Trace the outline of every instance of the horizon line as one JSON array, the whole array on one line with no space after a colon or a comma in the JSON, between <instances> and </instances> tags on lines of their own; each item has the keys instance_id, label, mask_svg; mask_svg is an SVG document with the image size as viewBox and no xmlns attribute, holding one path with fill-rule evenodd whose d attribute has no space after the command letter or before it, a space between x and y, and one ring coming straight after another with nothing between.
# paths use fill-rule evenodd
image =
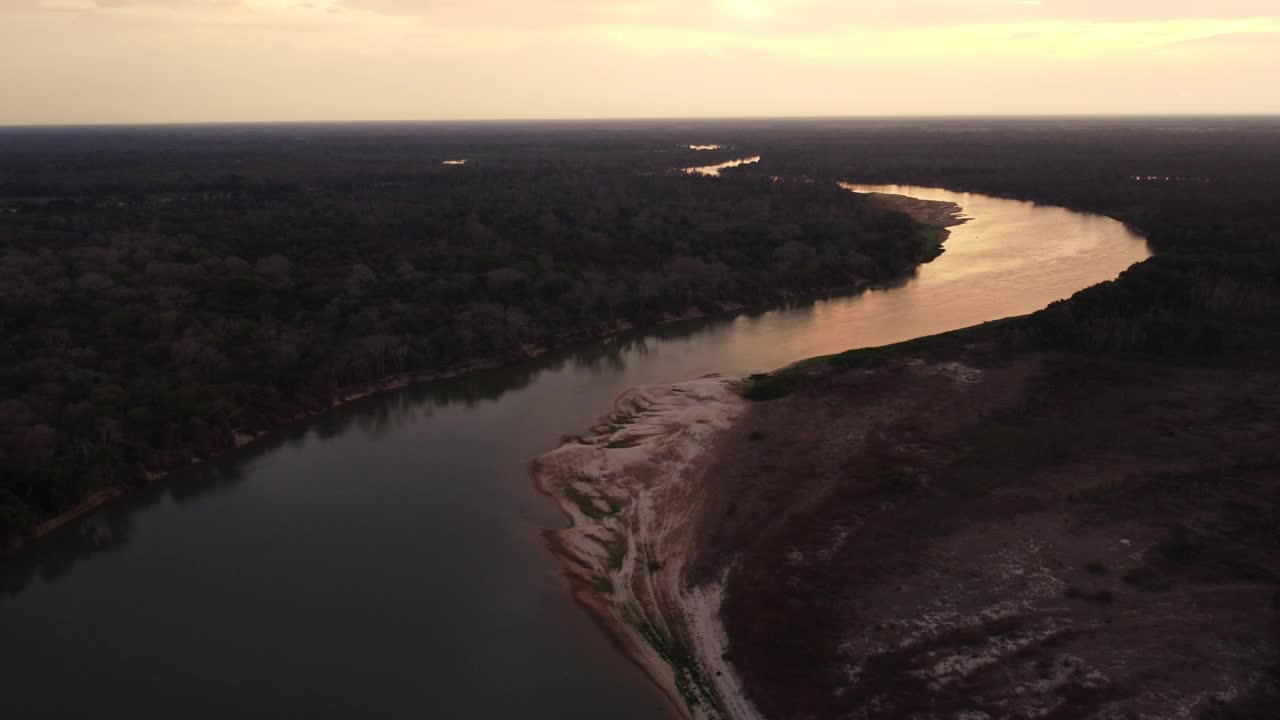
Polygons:
<instances>
[{"instance_id":1,"label":"horizon line","mask_svg":"<svg viewBox=\"0 0 1280 720\"><path fill-rule=\"evenodd\" d=\"M876 114L854 115L786 115L694 116L579 117L487 117L418 119L274 120L119 121L74 123L51 122L47 123L0 123L0 130L27 129L128 128L169 127L214 127L268 125L278 126L317 125L426 125L495 124L608 123L820 121L843 120L1000 120L1107 119L1280 119L1280 111L1273 112L1181 113L1015 113L975 114Z\"/></svg>"}]
</instances>

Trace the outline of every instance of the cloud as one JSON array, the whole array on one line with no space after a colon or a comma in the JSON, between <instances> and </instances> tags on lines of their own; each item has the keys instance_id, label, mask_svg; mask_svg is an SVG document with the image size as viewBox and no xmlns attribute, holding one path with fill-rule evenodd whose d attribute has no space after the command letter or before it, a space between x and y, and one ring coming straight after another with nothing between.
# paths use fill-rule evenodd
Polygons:
<instances>
[{"instance_id":1,"label":"cloud","mask_svg":"<svg viewBox=\"0 0 1280 720\"><path fill-rule=\"evenodd\" d=\"M0 0L0 11L35 13L45 12L58 13L117 10L138 8L170 10L174 11L246 9L245 0Z\"/></svg>"},{"instance_id":2,"label":"cloud","mask_svg":"<svg viewBox=\"0 0 1280 720\"><path fill-rule=\"evenodd\" d=\"M1200 38L1173 43L1169 47L1211 47L1221 49L1229 49L1255 51L1259 49L1271 50L1277 53L1273 59L1280 63L1280 32L1249 32L1245 33L1228 33L1204 38Z\"/></svg>"},{"instance_id":3,"label":"cloud","mask_svg":"<svg viewBox=\"0 0 1280 720\"><path fill-rule=\"evenodd\" d=\"M677 115L1044 112L1280 111L1280 96L1266 92L1279 54L1280 10L1268 2L1044 0L1038 4L990 0L553 0L0 0L0 81L8 102L0 105L0 122L139 120L372 119Z\"/></svg>"},{"instance_id":4,"label":"cloud","mask_svg":"<svg viewBox=\"0 0 1280 720\"><path fill-rule=\"evenodd\" d=\"M191 8L230 8L245 7L243 0L94 0L97 6L107 8L142 7Z\"/></svg>"},{"instance_id":5,"label":"cloud","mask_svg":"<svg viewBox=\"0 0 1280 720\"><path fill-rule=\"evenodd\" d=\"M62 12L79 9L75 6L51 0L9 0L0 5L0 13L9 12L19 13L42 12Z\"/></svg>"},{"instance_id":6,"label":"cloud","mask_svg":"<svg viewBox=\"0 0 1280 720\"><path fill-rule=\"evenodd\" d=\"M435 23L460 26L545 27L621 23L721 30L733 26L751 27L753 32L779 33L809 31L846 26L927 26L1040 20L1133 21L1192 18L1211 19L1280 16L1275 0L1223 0L1210 4L1200 0L896 0L889 2L865 2L845 0L564 0L337 0L337 7L354 10L421 17Z\"/></svg>"}]
</instances>

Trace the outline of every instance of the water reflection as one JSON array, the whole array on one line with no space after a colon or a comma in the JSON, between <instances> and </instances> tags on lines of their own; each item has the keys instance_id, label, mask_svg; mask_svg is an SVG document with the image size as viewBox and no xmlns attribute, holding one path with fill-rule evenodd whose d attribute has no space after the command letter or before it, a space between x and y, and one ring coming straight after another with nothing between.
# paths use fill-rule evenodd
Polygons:
<instances>
[{"instance_id":1,"label":"water reflection","mask_svg":"<svg viewBox=\"0 0 1280 720\"><path fill-rule=\"evenodd\" d=\"M631 332L546 353L540 358L501 368L482 371L446 381L414 386L386 394L364 398L306 421L289 426L222 457L174 471L165 480L110 503L79 522L69 524L16 558L0 560L0 596L20 593L33 579L54 580L68 573L80 561L124 548L130 540L134 514L145 512L168 499L181 506L232 488L246 479L255 463L285 447L302 450L309 440L329 441L354 432L374 442L409 426L427 423L438 411L456 406L468 409L499 402L505 395L524 389L546 373L576 372L601 377L625 372L629 362L645 358L653 341L678 341L716 327L731 328L733 318L715 317L672 324L649 330Z\"/></svg>"},{"instance_id":2,"label":"water reflection","mask_svg":"<svg viewBox=\"0 0 1280 720\"><path fill-rule=\"evenodd\" d=\"M713 165L685 168L682 172L689 174L696 174L708 176L718 176L722 170L729 168L736 167L744 165L757 163L761 160L761 156L755 156L744 158L736 159Z\"/></svg>"}]
</instances>

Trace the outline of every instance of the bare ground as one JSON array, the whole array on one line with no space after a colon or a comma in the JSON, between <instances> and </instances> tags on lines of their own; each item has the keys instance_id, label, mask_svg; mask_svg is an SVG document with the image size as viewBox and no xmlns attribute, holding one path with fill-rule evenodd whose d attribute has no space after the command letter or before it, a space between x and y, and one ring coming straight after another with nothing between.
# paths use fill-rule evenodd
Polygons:
<instances>
[{"instance_id":1,"label":"bare ground","mask_svg":"<svg viewBox=\"0 0 1280 720\"><path fill-rule=\"evenodd\" d=\"M727 658L741 675L751 699L769 718L1280 718L1280 399L1280 373L1264 360L1225 367L1169 366L1139 359L1041 355L1001 359L974 345L933 359L900 357L858 368L810 367L808 381L790 397L753 404L715 447L687 582L692 586L727 578L723 617L729 644Z\"/></svg>"}]
</instances>

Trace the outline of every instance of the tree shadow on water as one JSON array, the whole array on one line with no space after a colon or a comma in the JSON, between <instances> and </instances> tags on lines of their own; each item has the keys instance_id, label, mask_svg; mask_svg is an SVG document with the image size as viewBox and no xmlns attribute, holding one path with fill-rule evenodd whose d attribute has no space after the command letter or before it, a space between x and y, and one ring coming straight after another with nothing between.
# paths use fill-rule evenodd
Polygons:
<instances>
[{"instance_id":1,"label":"tree shadow on water","mask_svg":"<svg viewBox=\"0 0 1280 720\"><path fill-rule=\"evenodd\" d=\"M371 396L284 427L247 446L233 449L218 457L172 471L163 479L132 491L31 544L13 557L0 559L0 599L19 596L35 582L57 583L83 562L125 550L136 535L135 518L169 499L177 510L231 490L253 477L253 466L284 448L301 452L311 440L332 440L356 429L368 438L381 438L410 423L418 423L440 410L458 405L469 408L485 403L497 402L509 394L526 389L544 374L566 372L623 373L631 361L649 355L659 343L685 339L708 330L727 329L736 318L718 316L686 321L572 345L533 359L494 369L475 372L450 380L423 384ZM768 311L762 310L747 314L750 318Z\"/></svg>"}]
</instances>

